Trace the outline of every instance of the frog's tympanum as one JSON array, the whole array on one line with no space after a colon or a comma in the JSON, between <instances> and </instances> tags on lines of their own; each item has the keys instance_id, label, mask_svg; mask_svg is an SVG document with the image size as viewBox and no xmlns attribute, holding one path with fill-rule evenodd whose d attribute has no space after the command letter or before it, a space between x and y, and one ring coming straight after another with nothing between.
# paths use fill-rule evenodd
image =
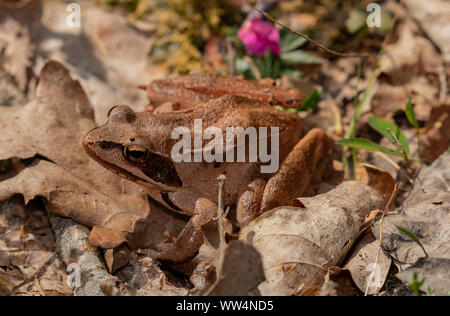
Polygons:
<instances>
[{"instance_id":1,"label":"frog's tympanum","mask_svg":"<svg viewBox=\"0 0 450 316\"><path fill-rule=\"evenodd\" d=\"M203 242L202 227L217 215L217 200L218 192L217 177L223 173L226 177L224 196L224 206L236 207L236 219L240 226L244 225L264 212L281 205L295 205L294 200L298 197L312 194L319 184L331 161L331 141L321 129L313 129L302 138L303 122L297 115L279 110L258 98L251 99L247 97L231 95L224 95L196 105L189 109L163 113L135 112L127 106L116 106L110 111L107 123L90 131L83 139L83 145L88 154L100 164L116 174L141 185L150 196L171 210L192 216L188 223L173 243L164 243L158 246L160 259L181 262L193 257ZM261 173L261 166L268 163L260 160L250 162L249 155L249 142L245 142L245 154L247 159L243 162L232 162L224 158L222 162L190 161L175 162L172 151L180 139L173 138L173 131L180 127L194 135L194 120L201 120L203 132L210 126L223 132L225 142L228 127L256 128L278 128L278 146L267 150L278 154L279 166L273 173ZM262 141L261 137L271 138L272 133L257 134L258 144ZM209 141L203 141L203 146L207 145ZM190 150L195 150L193 143Z\"/></svg>"}]
</instances>

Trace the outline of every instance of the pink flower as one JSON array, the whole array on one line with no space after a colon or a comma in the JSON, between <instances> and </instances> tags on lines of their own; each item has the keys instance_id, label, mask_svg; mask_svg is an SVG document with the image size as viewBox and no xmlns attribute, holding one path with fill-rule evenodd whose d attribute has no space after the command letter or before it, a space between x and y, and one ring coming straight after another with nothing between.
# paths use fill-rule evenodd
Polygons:
<instances>
[{"instance_id":1,"label":"pink flower","mask_svg":"<svg viewBox=\"0 0 450 316\"><path fill-rule=\"evenodd\" d=\"M274 25L269 22L262 19L262 17L247 19L240 28L238 32L238 36L240 40L244 43L246 51L248 55L257 56L263 56L267 49L271 50L275 54L279 56L281 52L279 44L279 40L280 38L278 29Z\"/></svg>"}]
</instances>

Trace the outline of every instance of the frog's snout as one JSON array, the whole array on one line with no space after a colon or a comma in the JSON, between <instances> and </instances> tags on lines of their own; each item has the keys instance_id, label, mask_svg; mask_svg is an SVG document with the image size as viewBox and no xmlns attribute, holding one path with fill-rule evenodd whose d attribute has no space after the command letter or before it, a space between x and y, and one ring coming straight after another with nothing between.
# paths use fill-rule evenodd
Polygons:
<instances>
[{"instance_id":1,"label":"frog's snout","mask_svg":"<svg viewBox=\"0 0 450 316\"><path fill-rule=\"evenodd\" d=\"M101 137L100 139L102 128L101 130L101 126L95 128L91 130L86 134L84 136L82 139L82 145L85 151L89 154L96 152L96 148L100 142L101 144Z\"/></svg>"},{"instance_id":2,"label":"frog's snout","mask_svg":"<svg viewBox=\"0 0 450 316\"><path fill-rule=\"evenodd\" d=\"M82 138L82 145L85 151L89 153L91 150L91 149L95 142L90 133L96 129L94 129L90 131Z\"/></svg>"}]
</instances>

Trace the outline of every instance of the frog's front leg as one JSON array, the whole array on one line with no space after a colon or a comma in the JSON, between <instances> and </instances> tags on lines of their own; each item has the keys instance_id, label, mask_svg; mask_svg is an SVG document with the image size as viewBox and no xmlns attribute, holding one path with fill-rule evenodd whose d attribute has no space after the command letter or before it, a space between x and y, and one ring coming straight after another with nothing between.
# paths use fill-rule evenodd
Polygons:
<instances>
[{"instance_id":1,"label":"frog's front leg","mask_svg":"<svg viewBox=\"0 0 450 316\"><path fill-rule=\"evenodd\" d=\"M194 257L203 243L203 238L202 227L215 218L217 214L217 205L207 199L201 198L196 201L194 214L190 219L173 243L165 243L159 244L156 248L159 252L157 259L166 260L174 262L184 262Z\"/></svg>"},{"instance_id":2,"label":"frog's front leg","mask_svg":"<svg viewBox=\"0 0 450 316\"><path fill-rule=\"evenodd\" d=\"M239 224L242 226L266 211L281 206L290 206L294 205L294 199L298 198L308 191L315 191L310 188L311 185L317 186L330 165L331 161L332 147L332 141L323 130L317 128L312 130L304 137L299 141L282 163L278 171L269 178L266 182L260 179L254 181L241 193L237 207L237 216Z\"/></svg>"}]
</instances>

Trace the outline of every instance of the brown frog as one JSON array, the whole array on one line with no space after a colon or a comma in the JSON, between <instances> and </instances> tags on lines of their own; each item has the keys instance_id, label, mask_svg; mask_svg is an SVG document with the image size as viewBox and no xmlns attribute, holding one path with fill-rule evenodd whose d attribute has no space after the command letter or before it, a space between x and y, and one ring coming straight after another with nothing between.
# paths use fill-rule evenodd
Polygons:
<instances>
[{"instance_id":1,"label":"brown frog","mask_svg":"<svg viewBox=\"0 0 450 316\"><path fill-rule=\"evenodd\" d=\"M190 108L200 103L225 95L236 95L258 100L272 105L276 105L289 108L297 108L302 105L305 98L302 92L297 89L286 89L275 86L273 80L266 78L257 82L234 78L201 73L201 74L179 76L174 78L155 80L146 86L141 86L146 92L151 104L148 110L152 111L156 108L169 101L175 109L180 110Z\"/></svg>"},{"instance_id":2,"label":"brown frog","mask_svg":"<svg viewBox=\"0 0 450 316\"><path fill-rule=\"evenodd\" d=\"M313 129L302 138L303 122L297 115L279 110L264 102L238 96L223 96L195 106L190 109L165 113L134 112L127 106L117 106L110 111L107 123L90 131L82 141L87 153L100 164L111 171L144 187L150 196L172 210L193 216L173 243L162 243L158 247L160 259L181 262L194 257L203 242L202 227L217 215L217 177L223 173L227 178L224 191L224 206L236 206L237 221L241 226L268 210L281 205L294 205L294 198L312 194L319 184L331 161L331 141L321 129ZM214 151L210 149L209 154L224 158L213 161L194 160L199 148L195 140L199 133L205 133L214 130L214 141L211 133L200 145L200 152L214 142ZM181 146L181 133L173 134L180 129L191 136L191 142L182 162L177 155ZM255 161L250 152L263 143L268 145L264 160L260 150ZM243 134L238 133L228 138L229 127L240 127ZM268 172L262 172L263 168L276 161L280 164ZM227 142L231 143L229 150L219 151L219 144ZM256 130L257 146L254 133L245 134L249 127ZM240 150L245 149L241 162L237 162ZM269 151L273 161L268 162L267 157ZM266 127L266 133L261 132Z\"/></svg>"}]
</instances>

